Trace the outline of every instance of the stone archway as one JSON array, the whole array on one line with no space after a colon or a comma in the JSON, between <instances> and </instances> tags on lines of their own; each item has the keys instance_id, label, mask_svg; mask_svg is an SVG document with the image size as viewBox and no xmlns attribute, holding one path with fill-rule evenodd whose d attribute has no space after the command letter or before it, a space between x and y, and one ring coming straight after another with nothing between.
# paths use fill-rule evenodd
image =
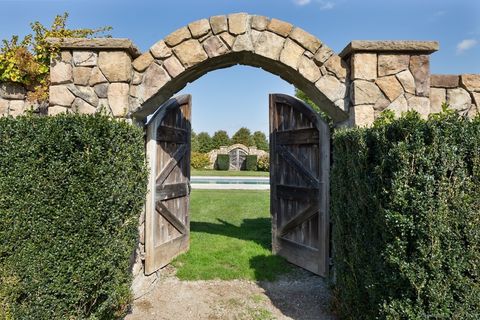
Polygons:
<instances>
[{"instance_id":1,"label":"stone archway","mask_svg":"<svg viewBox=\"0 0 480 320\"><path fill-rule=\"evenodd\" d=\"M346 82L348 73L347 66L340 57L313 35L286 22L261 16L248 15L244 12L199 20L177 30L152 46L149 51L136 58L133 62L134 74L130 86L130 116L140 120L144 119L163 103L186 85L210 71L239 64L258 67L277 75L306 93L315 103L335 121L342 121L348 119L348 92Z\"/></svg>"}]
</instances>

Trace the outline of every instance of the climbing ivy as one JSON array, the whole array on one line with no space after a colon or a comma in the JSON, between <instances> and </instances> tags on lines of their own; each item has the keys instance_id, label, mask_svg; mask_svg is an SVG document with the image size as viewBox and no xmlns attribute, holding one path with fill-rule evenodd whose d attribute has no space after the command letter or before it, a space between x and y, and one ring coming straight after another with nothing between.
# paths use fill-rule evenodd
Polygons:
<instances>
[{"instance_id":1,"label":"climbing ivy","mask_svg":"<svg viewBox=\"0 0 480 320\"><path fill-rule=\"evenodd\" d=\"M96 29L71 29L67 28L67 20L69 15L66 12L62 15L56 15L51 26L47 27L37 21L31 24L32 34L26 35L22 40L16 35L12 36L10 40L2 40L2 44L0 48L0 82L13 82L21 84L26 87L29 92L28 98L32 101L44 102L48 100L49 74L50 59L55 57L59 48L47 42L47 38L85 38L93 36L100 36L111 29L111 27L104 27Z\"/></svg>"}]
</instances>

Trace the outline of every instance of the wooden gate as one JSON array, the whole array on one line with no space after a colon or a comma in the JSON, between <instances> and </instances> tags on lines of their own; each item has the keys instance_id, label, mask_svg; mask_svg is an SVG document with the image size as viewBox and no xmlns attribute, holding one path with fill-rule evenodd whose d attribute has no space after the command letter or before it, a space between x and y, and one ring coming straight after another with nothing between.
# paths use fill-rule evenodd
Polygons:
<instances>
[{"instance_id":1,"label":"wooden gate","mask_svg":"<svg viewBox=\"0 0 480 320\"><path fill-rule=\"evenodd\" d=\"M327 277L329 264L329 214L328 210L330 151L330 138L329 127L310 106L295 98L281 94L271 94L269 106L270 118L270 170L271 192L272 236L272 246L273 252L284 257L289 261L314 273Z\"/></svg>"},{"instance_id":2,"label":"wooden gate","mask_svg":"<svg viewBox=\"0 0 480 320\"><path fill-rule=\"evenodd\" d=\"M152 116L147 123L147 141L146 148L148 163L150 167L149 185L146 204L145 217L145 274L150 274L169 263L177 255L188 250L189 246L189 208L190 180L190 148L191 120L191 95L183 95L172 99L162 105Z\"/></svg>"}]
</instances>

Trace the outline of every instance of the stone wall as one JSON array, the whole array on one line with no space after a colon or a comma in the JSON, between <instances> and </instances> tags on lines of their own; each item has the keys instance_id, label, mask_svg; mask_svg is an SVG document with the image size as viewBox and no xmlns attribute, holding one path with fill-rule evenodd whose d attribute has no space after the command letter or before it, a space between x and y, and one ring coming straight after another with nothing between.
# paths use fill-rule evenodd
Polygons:
<instances>
[{"instance_id":1,"label":"stone wall","mask_svg":"<svg viewBox=\"0 0 480 320\"><path fill-rule=\"evenodd\" d=\"M227 146L222 146L218 149L213 150L208 153L210 163L207 168L212 169L214 168L215 163L217 159L217 155L222 154L228 154L233 150L239 148L243 150L246 154L251 155L257 155L258 158L269 155L269 153L263 150L257 149L257 147L248 147L242 144L233 144L235 145Z\"/></svg>"},{"instance_id":2,"label":"stone wall","mask_svg":"<svg viewBox=\"0 0 480 320\"><path fill-rule=\"evenodd\" d=\"M26 100L27 94L27 90L21 85L13 83L0 83L0 116L9 116L7 115L15 116L23 114L26 110L36 110L38 106L35 103L31 103Z\"/></svg>"},{"instance_id":3,"label":"stone wall","mask_svg":"<svg viewBox=\"0 0 480 320\"><path fill-rule=\"evenodd\" d=\"M440 112L442 103L447 102L451 108L463 115L471 117L477 115L480 111L480 75L470 74L465 74L461 75L432 75L430 82L431 87L430 92L431 112Z\"/></svg>"},{"instance_id":4,"label":"stone wall","mask_svg":"<svg viewBox=\"0 0 480 320\"><path fill-rule=\"evenodd\" d=\"M139 55L138 51L128 39L50 39L49 41L61 46L61 54L51 62L51 79L49 116L63 112L74 112L82 114L89 114L100 112L117 117L125 117L130 107L129 94L130 85L133 75L132 60Z\"/></svg>"}]
</instances>

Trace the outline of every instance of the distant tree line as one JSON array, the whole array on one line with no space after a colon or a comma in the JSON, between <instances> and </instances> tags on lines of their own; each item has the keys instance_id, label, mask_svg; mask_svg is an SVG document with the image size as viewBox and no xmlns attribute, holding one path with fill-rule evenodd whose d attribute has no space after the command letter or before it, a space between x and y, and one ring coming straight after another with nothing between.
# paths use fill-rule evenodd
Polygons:
<instances>
[{"instance_id":1,"label":"distant tree line","mask_svg":"<svg viewBox=\"0 0 480 320\"><path fill-rule=\"evenodd\" d=\"M193 152L207 153L222 146L229 146L235 144L242 144L248 147L256 147L261 150L268 151L269 149L269 144L265 134L260 131L256 131L252 134L248 128L242 127L230 138L227 132L223 130L216 131L211 137L207 132L201 132L197 134L192 131L191 140L191 147Z\"/></svg>"}]
</instances>

